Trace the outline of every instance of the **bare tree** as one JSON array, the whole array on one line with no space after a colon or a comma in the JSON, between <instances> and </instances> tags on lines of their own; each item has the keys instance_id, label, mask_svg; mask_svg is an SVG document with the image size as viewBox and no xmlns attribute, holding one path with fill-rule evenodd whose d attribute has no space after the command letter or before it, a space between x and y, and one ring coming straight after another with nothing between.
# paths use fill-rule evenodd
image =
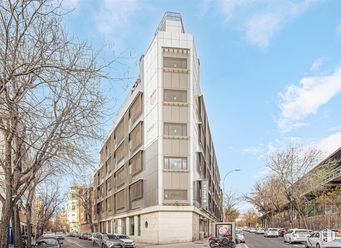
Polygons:
<instances>
[{"instance_id":1,"label":"bare tree","mask_svg":"<svg viewBox=\"0 0 341 248\"><path fill-rule=\"evenodd\" d=\"M306 206L311 199L312 195L318 195L323 189L322 181L330 170L329 165L324 165L317 168L313 168L320 162L321 153L319 150L312 148L305 148L298 146L291 146L284 150L275 152L271 155L267 165L271 172L278 180L278 184L285 197L289 207L289 212L291 208L296 211L306 228L308 228L306 220L306 213L305 215ZM292 221L292 217L290 214L290 221Z\"/></svg>"},{"instance_id":2,"label":"bare tree","mask_svg":"<svg viewBox=\"0 0 341 248\"><path fill-rule=\"evenodd\" d=\"M37 225L38 235L42 235L46 226L49 221L51 221L52 217L56 216L59 211L61 210L61 206L64 200L60 192L58 184L49 181L48 183L44 183L38 190L37 195L37 205L38 221Z\"/></svg>"},{"instance_id":3,"label":"bare tree","mask_svg":"<svg viewBox=\"0 0 341 248\"><path fill-rule=\"evenodd\" d=\"M240 203L241 199L239 196L231 191L226 191L224 194L223 204L224 210L224 220L227 221L235 221L235 219L239 216L238 205Z\"/></svg>"},{"instance_id":4,"label":"bare tree","mask_svg":"<svg viewBox=\"0 0 341 248\"><path fill-rule=\"evenodd\" d=\"M0 163L5 179L5 194L0 196L3 206L2 225L5 227L9 225L12 210L34 179L39 170L47 166L66 168L70 169L89 163L91 142L100 137L98 126L102 116L102 108L104 100L100 87L100 81L108 76L102 71L108 65L99 65L97 56L86 43L77 42L64 32L61 22L62 14L58 5L55 0L5 0L0 2L0 135L3 147L0 159ZM7 247L8 228L1 228L0 248Z\"/></svg>"},{"instance_id":5,"label":"bare tree","mask_svg":"<svg viewBox=\"0 0 341 248\"><path fill-rule=\"evenodd\" d=\"M279 179L273 176L270 176L260 181L255 184L253 192L244 196L245 200L255 206L260 213L267 217L267 219L271 221L271 217L276 213L280 212L282 208L287 201L284 195Z\"/></svg>"}]
</instances>

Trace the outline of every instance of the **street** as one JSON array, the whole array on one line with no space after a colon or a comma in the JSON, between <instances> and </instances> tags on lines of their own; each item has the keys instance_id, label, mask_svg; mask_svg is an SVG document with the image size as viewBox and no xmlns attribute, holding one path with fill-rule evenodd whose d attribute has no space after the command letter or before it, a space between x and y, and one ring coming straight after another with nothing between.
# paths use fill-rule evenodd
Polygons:
<instances>
[{"instance_id":1,"label":"street","mask_svg":"<svg viewBox=\"0 0 341 248\"><path fill-rule=\"evenodd\" d=\"M78 239L80 238L70 237L66 237L66 238L63 242L62 248L88 248L93 247L92 245L92 241L84 240Z\"/></svg>"},{"instance_id":2,"label":"street","mask_svg":"<svg viewBox=\"0 0 341 248\"><path fill-rule=\"evenodd\" d=\"M246 240L246 245L250 248L287 248L302 247L306 247L302 244L294 244L284 243L283 239L282 237L276 238L266 238L262 235L258 235L253 233L245 232L244 233Z\"/></svg>"},{"instance_id":3,"label":"street","mask_svg":"<svg viewBox=\"0 0 341 248\"><path fill-rule=\"evenodd\" d=\"M154 248L158 248L156 247L165 248L176 248L174 247L181 248L204 248L208 247L207 240L203 240L205 241L199 241L187 243L182 243L163 245L158 245L142 244L138 244L137 243L136 248L149 248L147 247ZM91 241L86 240L82 240L78 238L74 237L66 237L66 238L63 242L62 248L88 248L93 247Z\"/></svg>"}]
</instances>

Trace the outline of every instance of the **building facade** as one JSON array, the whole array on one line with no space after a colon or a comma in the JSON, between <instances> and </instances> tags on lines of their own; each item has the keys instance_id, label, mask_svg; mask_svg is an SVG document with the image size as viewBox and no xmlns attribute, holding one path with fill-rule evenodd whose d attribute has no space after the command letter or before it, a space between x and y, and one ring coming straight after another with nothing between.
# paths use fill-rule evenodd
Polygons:
<instances>
[{"instance_id":1,"label":"building facade","mask_svg":"<svg viewBox=\"0 0 341 248\"><path fill-rule=\"evenodd\" d=\"M80 191L83 187L79 185L74 185L70 187L68 194L67 214L67 219L69 226L70 233L71 232L80 232Z\"/></svg>"},{"instance_id":2,"label":"building facade","mask_svg":"<svg viewBox=\"0 0 341 248\"><path fill-rule=\"evenodd\" d=\"M193 36L185 31L180 14L167 12L162 20L146 53L140 60L140 75L122 106L100 152L100 165L94 176L95 207L94 216L97 231L109 233L123 233L129 235L137 242L160 243L191 241L199 239L211 233L212 223L222 219L222 191L220 187L220 176L204 101L199 82L200 63L197 55Z\"/></svg>"}]
</instances>

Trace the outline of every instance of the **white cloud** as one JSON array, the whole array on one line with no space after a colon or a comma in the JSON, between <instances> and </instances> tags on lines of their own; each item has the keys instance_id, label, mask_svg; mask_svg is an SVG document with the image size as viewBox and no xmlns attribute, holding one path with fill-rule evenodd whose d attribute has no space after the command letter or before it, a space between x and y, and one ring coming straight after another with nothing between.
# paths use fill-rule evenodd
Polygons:
<instances>
[{"instance_id":1,"label":"white cloud","mask_svg":"<svg viewBox=\"0 0 341 248\"><path fill-rule=\"evenodd\" d=\"M341 147L341 131L333 134L322 139L317 143L317 147L323 151L326 155L329 155L339 148Z\"/></svg>"},{"instance_id":2,"label":"white cloud","mask_svg":"<svg viewBox=\"0 0 341 248\"><path fill-rule=\"evenodd\" d=\"M288 0L279 0L275 1L271 0L262 0L258 1L254 0L219 0L219 10L223 13L225 20L242 31L245 35L248 41L251 43L261 47L267 47L274 35L282 29L289 21L302 14L312 7L316 1L312 0L298 1L296 2Z\"/></svg>"},{"instance_id":3,"label":"white cloud","mask_svg":"<svg viewBox=\"0 0 341 248\"><path fill-rule=\"evenodd\" d=\"M290 85L285 92L279 93L280 101L280 108L281 112L277 124L280 129L284 131L289 131L304 125L309 125L303 121L309 115L317 112L320 107L328 102L336 95L341 92L341 67L329 74L306 77L304 77L300 80L299 85Z\"/></svg>"},{"instance_id":4,"label":"white cloud","mask_svg":"<svg viewBox=\"0 0 341 248\"><path fill-rule=\"evenodd\" d=\"M111 35L116 32L120 32L120 34L125 31L129 29L129 23L131 18L134 13L139 7L141 2L137 0L127 0L123 1L119 0L103 0L100 8L96 17L97 27L100 32L107 35Z\"/></svg>"},{"instance_id":5,"label":"white cloud","mask_svg":"<svg viewBox=\"0 0 341 248\"><path fill-rule=\"evenodd\" d=\"M341 24L339 24L336 29L337 33L340 34L341 34Z\"/></svg>"},{"instance_id":6,"label":"white cloud","mask_svg":"<svg viewBox=\"0 0 341 248\"><path fill-rule=\"evenodd\" d=\"M71 10L77 8L80 3L80 1L78 0L63 0L62 2L62 6L64 9Z\"/></svg>"},{"instance_id":7,"label":"white cloud","mask_svg":"<svg viewBox=\"0 0 341 248\"><path fill-rule=\"evenodd\" d=\"M321 58L323 57L316 59L313 63L310 69L310 70L314 72L318 71L325 62L325 58Z\"/></svg>"},{"instance_id":8,"label":"white cloud","mask_svg":"<svg viewBox=\"0 0 341 248\"><path fill-rule=\"evenodd\" d=\"M337 131L341 131L341 126L334 126L336 127L332 127L328 130L332 132Z\"/></svg>"}]
</instances>

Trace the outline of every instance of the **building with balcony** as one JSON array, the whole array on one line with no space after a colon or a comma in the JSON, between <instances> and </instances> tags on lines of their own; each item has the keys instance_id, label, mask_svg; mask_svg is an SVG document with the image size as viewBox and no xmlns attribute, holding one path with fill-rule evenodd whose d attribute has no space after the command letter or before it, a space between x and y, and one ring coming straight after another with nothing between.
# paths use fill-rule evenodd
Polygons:
<instances>
[{"instance_id":1,"label":"building with balcony","mask_svg":"<svg viewBox=\"0 0 341 248\"><path fill-rule=\"evenodd\" d=\"M220 176L203 96L200 87L200 65L192 34L186 33L180 14L167 12L163 18L147 51L140 59L140 75L124 102L100 151L100 164L94 176L95 206L94 220L96 224L97 231L109 233L123 233L131 236L135 241L159 244L173 242L194 241L211 233L211 223L219 221L222 215L222 191L220 187Z\"/></svg>"},{"instance_id":2,"label":"building with balcony","mask_svg":"<svg viewBox=\"0 0 341 248\"><path fill-rule=\"evenodd\" d=\"M318 172L320 169L324 170L328 169L323 174L324 179L320 182L316 182L316 187L320 189L315 192L302 192L302 196L309 200L305 205L305 209L304 212L309 229L314 230L321 230L325 228L335 229L341 227L341 146L312 169L303 177L308 177L313 174ZM288 228L293 227L297 227L305 228L305 224L301 221L299 213L292 208L288 202L281 207L281 211L274 213L270 213L265 214L261 217L264 225L279 226Z\"/></svg>"},{"instance_id":3,"label":"building with balcony","mask_svg":"<svg viewBox=\"0 0 341 248\"><path fill-rule=\"evenodd\" d=\"M81 211L80 210L81 206L80 197L80 191L82 190L83 186L79 185L75 185L71 186L68 193L67 214L67 219L69 226L70 233L71 232L80 232L80 215Z\"/></svg>"}]
</instances>

